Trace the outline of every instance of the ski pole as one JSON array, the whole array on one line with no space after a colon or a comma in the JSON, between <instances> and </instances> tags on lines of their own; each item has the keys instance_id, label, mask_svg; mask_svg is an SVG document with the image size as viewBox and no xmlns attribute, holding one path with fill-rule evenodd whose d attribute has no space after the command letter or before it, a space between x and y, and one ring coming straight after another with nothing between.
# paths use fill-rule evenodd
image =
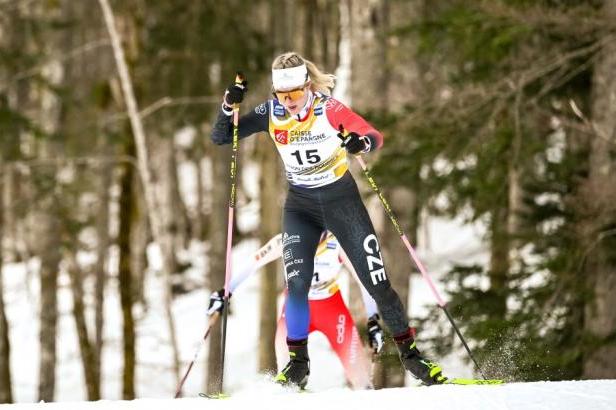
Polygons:
<instances>
[{"instance_id":1,"label":"ski pole","mask_svg":"<svg viewBox=\"0 0 616 410\"><path fill-rule=\"evenodd\" d=\"M445 302L440 295L422 263L419 259L414 249L411 245L406 235L403 231L393 211L372 176L370 171L360 155L356 155L355 158L360 165L366 178L374 192L377 194L389 218L398 234L405 245L413 262L414 262L424 279L428 284L432 292L436 299L439 306L444 312L466 350L482 377L487 379L478 363L475 359L469 347L454 320L448 310ZM345 130L341 124L339 127L340 132L339 137L344 141Z\"/></svg>"},{"instance_id":2,"label":"ski pole","mask_svg":"<svg viewBox=\"0 0 616 410\"><path fill-rule=\"evenodd\" d=\"M215 313L211 315L209 319L207 328L203 337L200 342L191 362L190 363L183 377L180 381L176 389L175 398L179 398L181 395L183 386L188 377L189 374L197 359L200 352L202 346L205 342L210 333L213 326L219 317L219 313L215 311Z\"/></svg>"},{"instance_id":3,"label":"ski pole","mask_svg":"<svg viewBox=\"0 0 616 410\"><path fill-rule=\"evenodd\" d=\"M230 165L230 193L227 236L226 255L225 280L223 302L223 311L221 353L221 364L219 388L219 392L223 392L224 370L226 342L227 319L229 292L229 285L232 269L231 270L232 237L233 231L234 211L236 199L237 159L239 144L238 128L239 120L239 102L233 105L233 127L232 150ZM238 71L235 80L235 84L241 87L245 77Z\"/></svg>"}]
</instances>

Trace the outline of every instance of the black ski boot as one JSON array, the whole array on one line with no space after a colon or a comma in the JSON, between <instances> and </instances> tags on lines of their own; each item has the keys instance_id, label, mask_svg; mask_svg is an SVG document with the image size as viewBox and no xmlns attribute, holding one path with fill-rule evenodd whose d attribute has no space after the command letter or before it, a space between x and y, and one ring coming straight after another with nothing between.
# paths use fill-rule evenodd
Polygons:
<instances>
[{"instance_id":1,"label":"black ski boot","mask_svg":"<svg viewBox=\"0 0 616 410\"><path fill-rule=\"evenodd\" d=\"M447 378L443 376L441 367L436 363L423 357L417 348L414 340L409 333L408 337L395 337L400 354L400 358L404 367L416 378L420 380L424 385L442 384L446 382Z\"/></svg>"},{"instance_id":2,"label":"black ski boot","mask_svg":"<svg viewBox=\"0 0 616 410\"><path fill-rule=\"evenodd\" d=\"M276 382L282 385L295 385L302 389L304 389L307 383L310 372L309 360L307 344L307 339L295 341L287 340L288 347L289 349L290 361L278 375L274 379Z\"/></svg>"}]
</instances>

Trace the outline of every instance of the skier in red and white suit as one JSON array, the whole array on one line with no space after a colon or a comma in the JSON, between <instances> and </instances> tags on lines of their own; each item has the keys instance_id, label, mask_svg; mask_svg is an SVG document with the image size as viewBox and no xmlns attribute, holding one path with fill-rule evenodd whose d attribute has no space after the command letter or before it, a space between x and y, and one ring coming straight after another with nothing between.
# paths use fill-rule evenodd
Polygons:
<instances>
[{"instance_id":1,"label":"skier in red and white suit","mask_svg":"<svg viewBox=\"0 0 616 410\"><path fill-rule=\"evenodd\" d=\"M375 302L358 280L350 262L335 237L329 232L324 232L318 245L315 257L314 272L308 297L310 314L309 334L316 330L324 334L343 365L346 378L353 389L372 388L370 361L353 320L339 290L338 278L345 267L359 283L368 321L368 338L374 353L379 353L383 345L383 333L378 321L379 317ZM281 260L283 250L281 233L273 238L264 246L252 255L251 262L240 273L233 275L230 287L231 294L246 279L267 264L275 260ZM289 352L287 345L287 327L283 308L278 320L275 343L278 368L282 369L288 360ZM218 291L211 294L208 314L222 311L222 299L223 291Z\"/></svg>"}]
</instances>

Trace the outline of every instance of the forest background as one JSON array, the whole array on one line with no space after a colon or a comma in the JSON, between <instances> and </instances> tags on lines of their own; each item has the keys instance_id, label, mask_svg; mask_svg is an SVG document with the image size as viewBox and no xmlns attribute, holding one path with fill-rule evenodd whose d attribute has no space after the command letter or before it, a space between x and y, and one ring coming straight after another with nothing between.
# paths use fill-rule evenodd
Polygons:
<instances>
[{"instance_id":1,"label":"forest background","mask_svg":"<svg viewBox=\"0 0 616 410\"><path fill-rule=\"evenodd\" d=\"M141 0L0 0L0 267L24 263L38 286L32 301L38 306L39 364L31 378L38 380L38 400L55 400L59 288L70 289L78 338L73 343L83 361L83 377L89 401L101 398L105 326L105 295L119 291L122 337L122 398L136 398L136 311L161 303L172 353L169 365L178 379L185 366L179 353L173 305L179 296L201 289L218 290L224 281L230 148L211 145L208 137L224 91L239 68L248 76L250 91L241 109L250 109L270 96L270 66L274 55L294 49L343 80L335 94L385 133L385 148L367 158L379 183L412 243L421 242L421 228L433 217L445 217L481 225L488 256L486 263L457 263L441 276L451 311L478 360L495 376L518 381L616 377L616 128L616 0L492 0L488 1L362 0L145 1ZM237 208L255 211L257 223L235 226L234 243L254 238L262 244L280 231L280 210L286 188L279 159L265 134L242 140L239 157L240 181L256 177L256 190L240 182ZM278 266L272 265L260 276L258 370L273 370L276 296L283 286ZM411 265L405 248L387 219L373 216L384 245L388 275L404 301L409 299ZM24 359L11 356L11 345L23 343L13 334L0 274L0 403L14 402L12 371ZM436 307L421 318L409 312L416 327L435 330L418 339L431 351L442 355L458 346L451 327ZM379 359L374 381L378 388L405 384L392 342ZM113 51L109 17L117 29L135 99L128 99ZM219 373L220 330L217 325L209 338L206 371L211 375ZM207 262L198 281L184 273L195 263L185 254L196 247ZM164 291L160 300L146 300L144 287L151 276L162 280ZM361 189L372 216L384 212L366 184ZM146 249L156 242L163 262L154 270ZM189 192L179 189L187 166L196 180ZM353 287L350 300L360 326L365 323ZM207 390L216 389L215 377L205 377Z\"/></svg>"}]
</instances>

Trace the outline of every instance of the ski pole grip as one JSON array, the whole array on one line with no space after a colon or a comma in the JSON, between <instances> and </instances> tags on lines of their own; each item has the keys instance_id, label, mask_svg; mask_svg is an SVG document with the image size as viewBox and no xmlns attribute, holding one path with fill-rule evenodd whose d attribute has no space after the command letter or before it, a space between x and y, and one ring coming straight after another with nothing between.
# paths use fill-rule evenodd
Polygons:
<instances>
[{"instance_id":1,"label":"ski pole grip","mask_svg":"<svg viewBox=\"0 0 616 410\"><path fill-rule=\"evenodd\" d=\"M343 142L345 139L346 130L345 130L343 125L341 124L339 124L338 128L339 132L337 135Z\"/></svg>"},{"instance_id":2,"label":"ski pole grip","mask_svg":"<svg viewBox=\"0 0 616 410\"><path fill-rule=\"evenodd\" d=\"M235 84L241 86L242 86L242 82L246 79L245 78L242 72L238 71L236 74L235 80Z\"/></svg>"},{"instance_id":3,"label":"ski pole grip","mask_svg":"<svg viewBox=\"0 0 616 410\"><path fill-rule=\"evenodd\" d=\"M241 88L245 94L246 91L246 84L245 78L242 72L238 71L237 70L234 83L236 87ZM234 103L236 104L233 104L234 113L234 117L233 121L234 125L234 133L236 132L237 128L237 124L239 120L239 108L240 104L238 103Z\"/></svg>"},{"instance_id":4,"label":"ski pole grip","mask_svg":"<svg viewBox=\"0 0 616 410\"><path fill-rule=\"evenodd\" d=\"M339 129L339 133L337 135L342 141L342 142L341 146L344 147L347 143L349 138L347 137L348 133L344 128L345 127L341 124L339 124L338 131Z\"/></svg>"}]
</instances>

